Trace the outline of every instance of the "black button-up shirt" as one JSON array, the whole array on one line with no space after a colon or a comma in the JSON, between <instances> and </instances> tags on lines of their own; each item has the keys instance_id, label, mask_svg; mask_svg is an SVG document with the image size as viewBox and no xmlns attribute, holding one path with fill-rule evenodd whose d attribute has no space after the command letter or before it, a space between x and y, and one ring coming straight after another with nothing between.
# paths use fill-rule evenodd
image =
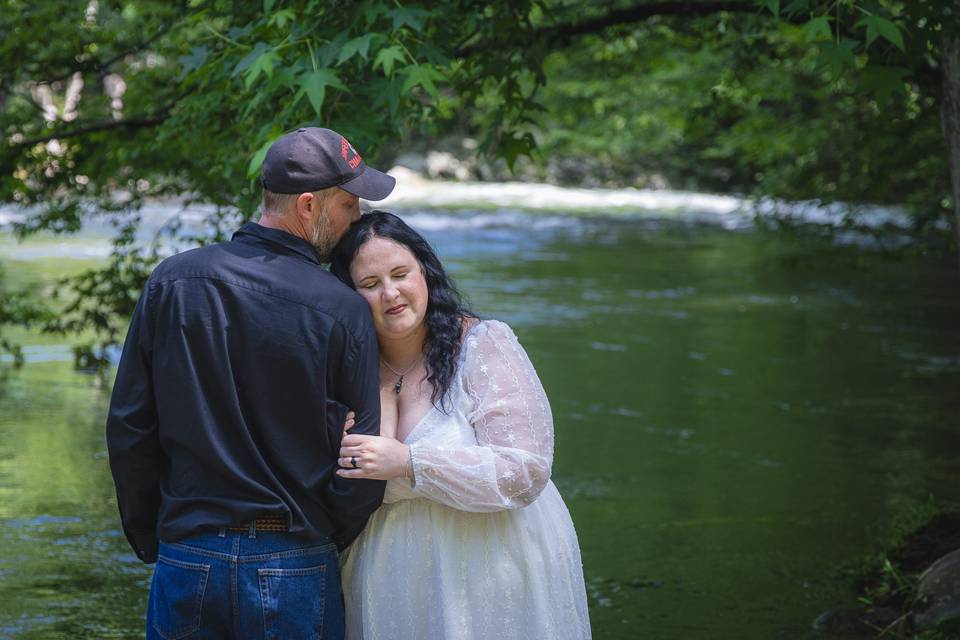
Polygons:
<instances>
[{"instance_id":1,"label":"black button-up shirt","mask_svg":"<svg viewBox=\"0 0 960 640\"><path fill-rule=\"evenodd\" d=\"M287 233L248 222L234 234L232 241L188 251L164 260L151 275L133 315L115 380L107 423L107 442L124 532L138 556L147 563L156 560L158 540L177 541L196 531L243 525L258 518L279 517L288 521L291 532L308 540L329 536L342 548L356 537L383 498L384 482L341 478L335 475L344 418L349 408L357 412L352 434L379 434L378 347L369 308L359 295L323 269L310 243Z\"/></svg>"}]
</instances>

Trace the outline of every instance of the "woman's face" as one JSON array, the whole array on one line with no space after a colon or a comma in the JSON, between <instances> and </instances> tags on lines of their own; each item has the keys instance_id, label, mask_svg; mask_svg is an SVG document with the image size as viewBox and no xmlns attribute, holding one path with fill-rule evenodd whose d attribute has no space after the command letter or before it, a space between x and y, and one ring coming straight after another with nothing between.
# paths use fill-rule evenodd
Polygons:
<instances>
[{"instance_id":1,"label":"woman's face","mask_svg":"<svg viewBox=\"0 0 960 640\"><path fill-rule=\"evenodd\" d=\"M423 325L428 303L428 290L420 265L410 250L403 245L386 238L375 237L362 244L350 267L350 276L357 290L370 305L378 337L392 339L404 338L420 330Z\"/></svg>"}]
</instances>

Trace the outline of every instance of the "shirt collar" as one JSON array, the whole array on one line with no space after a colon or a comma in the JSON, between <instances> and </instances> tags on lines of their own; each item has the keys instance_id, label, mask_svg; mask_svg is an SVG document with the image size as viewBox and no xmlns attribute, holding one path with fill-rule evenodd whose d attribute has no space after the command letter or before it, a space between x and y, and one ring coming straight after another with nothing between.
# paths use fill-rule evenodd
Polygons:
<instances>
[{"instance_id":1,"label":"shirt collar","mask_svg":"<svg viewBox=\"0 0 960 640\"><path fill-rule=\"evenodd\" d=\"M305 240L282 230L266 227L254 222L247 222L233 234L232 240L247 241L252 240L256 243L265 242L281 246L306 258L310 261L319 265L322 264L313 246Z\"/></svg>"}]
</instances>

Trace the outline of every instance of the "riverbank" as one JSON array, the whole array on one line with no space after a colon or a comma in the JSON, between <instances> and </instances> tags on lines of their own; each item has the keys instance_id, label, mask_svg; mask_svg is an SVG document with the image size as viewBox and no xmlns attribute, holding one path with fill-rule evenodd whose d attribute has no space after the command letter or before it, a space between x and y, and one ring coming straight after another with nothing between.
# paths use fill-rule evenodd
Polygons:
<instances>
[{"instance_id":1,"label":"riverbank","mask_svg":"<svg viewBox=\"0 0 960 640\"><path fill-rule=\"evenodd\" d=\"M887 549L863 560L847 570L856 606L835 608L823 613L814 622L814 629L830 636L859 637L910 638L914 640L960 640L960 512L957 506L928 505L905 516Z\"/></svg>"}]
</instances>

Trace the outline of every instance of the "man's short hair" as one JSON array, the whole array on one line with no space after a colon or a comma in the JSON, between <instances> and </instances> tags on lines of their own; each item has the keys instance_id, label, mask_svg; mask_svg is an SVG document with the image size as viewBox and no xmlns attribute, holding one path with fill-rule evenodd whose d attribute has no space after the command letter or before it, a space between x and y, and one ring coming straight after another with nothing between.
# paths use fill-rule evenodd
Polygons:
<instances>
[{"instance_id":1,"label":"man's short hair","mask_svg":"<svg viewBox=\"0 0 960 640\"><path fill-rule=\"evenodd\" d=\"M281 217L292 211L300 194L298 193L291 194L277 193L270 191L264 188L262 194L261 215L270 214L276 216ZM332 187L311 193L320 201L318 203L322 205L336 187Z\"/></svg>"}]
</instances>

